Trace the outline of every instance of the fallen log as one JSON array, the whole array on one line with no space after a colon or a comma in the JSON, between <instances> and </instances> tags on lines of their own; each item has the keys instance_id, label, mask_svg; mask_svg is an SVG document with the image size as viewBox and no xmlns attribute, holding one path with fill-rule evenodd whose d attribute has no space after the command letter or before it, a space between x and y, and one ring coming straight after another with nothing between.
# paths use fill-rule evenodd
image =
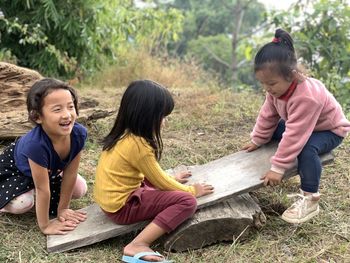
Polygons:
<instances>
[{"instance_id":1,"label":"fallen log","mask_svg":"<svg viewBox=\"0 0 350 263\"><path fill-rule=\"evenodd\" d=\"M180 252L190 249L198 249L208 245L214 244L223 241L236 241L249 235L252 230L260 228L266 223L266 217L259 206L248 193L247 193L233 197L225 201L198 210L193 217L186 221L171 233L163 237L159 242L166 250Z\"/></svg>"}]
</instances>

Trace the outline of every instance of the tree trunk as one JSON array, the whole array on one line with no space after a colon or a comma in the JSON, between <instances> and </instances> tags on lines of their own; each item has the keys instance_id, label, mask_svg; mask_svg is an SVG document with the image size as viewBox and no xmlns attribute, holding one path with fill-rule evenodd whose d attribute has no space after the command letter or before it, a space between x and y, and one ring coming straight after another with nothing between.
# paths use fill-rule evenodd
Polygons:
<instances>
[{"instance_id":1,"label":"tree trunk","mask_svg":"<svg viewBox=\"0 0 350 263\"><path fill-rule=\"evenodd\" d=\"M232 62L231 66L232 70L232 77L233 85L235 85L238 81L238 60L237 56L238 36L241 28L242 22L244 15L245 9L242 4L240 0L237 0L237 2L232 11L233 13L234 20L234 24L232 32L232 40L231 44L232 50Z\"/></svg>"}]
</instances>

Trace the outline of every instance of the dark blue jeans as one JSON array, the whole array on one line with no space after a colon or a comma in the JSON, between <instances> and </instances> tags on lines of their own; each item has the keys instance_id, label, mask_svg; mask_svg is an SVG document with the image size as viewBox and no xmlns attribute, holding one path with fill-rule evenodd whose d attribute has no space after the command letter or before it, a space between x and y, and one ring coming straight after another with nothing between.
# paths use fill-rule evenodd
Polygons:
<instances>
[{"instance_id":1,"label":"dark blue jeans","mask_svg":"<svg viewBox=\"0 0 350 263\"><path fill-rule=\"evenodd\" d=\"M297 158L298 160L298 172L300 176L301 182L300 188L304 191L312 193L318 192L319 184L322 171L322 167L319 155L325 153L329 152L342 143L343 137L337 135L330 131L320 131L318 132L313 132L310 137L306 144ZM273 135L272 139L280 141L285 130L285 121L281 119Z\"/></svg>"}]
</instances>

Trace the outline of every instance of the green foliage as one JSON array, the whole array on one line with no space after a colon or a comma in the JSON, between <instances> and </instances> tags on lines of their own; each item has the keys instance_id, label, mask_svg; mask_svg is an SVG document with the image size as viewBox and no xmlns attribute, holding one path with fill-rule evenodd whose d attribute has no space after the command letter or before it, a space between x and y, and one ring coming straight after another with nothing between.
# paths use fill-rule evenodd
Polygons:
<instances>
[{"instance_id":1,"label":"green foliage","mask_svg":"<svg viewBox=\"0 0 350 263\"><path fill-rule=\"evenodd\" d=\"M12 54L10 50L5 48L2 48L0 51L0 61L2 61L15 64L17 63L16 59Z\"/></svg>"},{"instance_id":2,"label":"green foliage","mask_svg":"<svg viewBox=\"0 0 350 263\"><path fill-rule=\"evenodd\" d=\"M231 46L230 39L226 36L222 34L221 35L211 36L200 36L196 39L189 41L188 46L188 50L187 55L196 58L200 58L200 62L205 70L212 71L218 74L220 74L222 79L228 81L232 78L229 70L227 70L230 66L230 59L233 51L229 48L222 48Z\"/></svg>"},{"instance_id":3,"label":"green foliage","mask_svg":"<svg viewBox=\"0 0 350 263\"><path fill-rule=\"evenodd\" d=\"M177 41L181 32L183 28L183 22L184 16L177 10L172 8L167 11L160 9L147 8L149 9L143 9L143 11L135 10L134 15L135 22L134 35L136 42L140 45L147 48L151 51L153 50L157 51L166 47L169 41Z\"/></svg>"},{"instance_id":4,"label":"green foliage","mask_svg":"<svg viewBox=\"0 0 350 263\"><path fill-rule=\"evenodd\" d=\"M260 24L265 19L264 6L257 1L241 1L244 14L235 49L233 51L232 42L232 36L236 28L235 19L237 17L236 8L237 0L206 0L202 1L190 0L176 0L171 2L171 6L178 8L184 12L185 16L184 30L182 35L178 42L169 44L169 49L170 53L181 56L190 56L195 58L206 69L217 74L225 84L232 83L233 61L233 56L237 57L238 69L238 78L240 82L252 82L250 61L252 54L252 46L249 40L251 36L251 31Z\"/></svg>"},{"instance_id":5,"label":"green foliage","mask_svg":"<svg viewBox=\"0 0 350 263\"><path fill-rule=\"evenodd\" d=\"M215 74L220 76L220 80L225 84L232 83L231 58L232 57L231 40L227 35L220 34L222 35L210 36L201 36L188 42L187 56L193 57L198 60L204 69ZM248 84L254 83L251 64L253 50L251 40L243 39L240 42L237 48L238 60L240 61L238 75L241 82ZM236 90L239 90L241 85L237 85Z\"/></svg>"},{"instance_id":6,"label":"green foliage","mask_svg":"<svg viewBox=\"0 0 350 263\"><path fill-rule=\"evenodd\" d=\"M187 45L191 40L196 39L201 36L214 36L223 34L229 38L229 36L232 32L234 26L234 18L235 14L231 13L235 6L236 1L228 0L206 0L202 1L192 0L176 0L173 4L174 7L184 11L185 15L184 33L178 43L173 47L178 55L184 55L187 51ZM258 25L264 18L264 6L256 1L251 1L248 8L246 9L242 23L242 34L249 32L254 27Z\"/></svg>"},{"instance_id":7,"label":"green foliage","mask_svg":"<svg viewBox=\"0 0 350 263\"><path fill-rule=\"evenodd\" d=\"M298 51L298 55L309 68L312 74L317 78L321 79L334 94L347 110L350 111L350 32L349 28L350 20L350 8L347 1L341 0L320 0L314 3L310 6L309 1L304 0L295 5L291 12L282 12L273 16L273 21L277 27L281 27L292 32L295 42L295 46Z\"/></svg>"},{"instance_id":8,"label":"green foliage","mask_svg":"<svg viewBox=\"0 0 350 263\"><path fill-rule=\"evenodd\" d=\"M89 44L88 39L89 35L84 35L84 31L92 30L96 25L94 17L96 11L90 1L63 1L55 2L51 0L38 0L18 1L4 0L1 9L4 13L5 17L1 20L0 27L2 33L1 38L1 46L8 48L16 58L19 64L25 66L36 69L46 75L71 75L78 69L78 65L82 63L87 54L92 54L94 50Z\"/></svg>"},{"instance_id":9,"label":"green foliage","mask_svg":"<svg viewBox=\"0 0 350 263\"><path fill-rule=\"evenodd\" d=\"M44 75L59 76L68 78L78 74L87 73L110 61L117 59L119 52L127 52L130 45L146 45L149 49L160 48L162 44L177 38L182 26L182 17L179 11L172 9L168 12L151 8L141 9L136 8L131 0L115 0L111 1L95 0L68 0L64 1L44 0L2 0L0 10L4 13L4 17L0 19L0 28L1 32L0 39L0 50L3 57L8 50L17 61L19 65L38 70Z\"/></svg>"}]
</instances>

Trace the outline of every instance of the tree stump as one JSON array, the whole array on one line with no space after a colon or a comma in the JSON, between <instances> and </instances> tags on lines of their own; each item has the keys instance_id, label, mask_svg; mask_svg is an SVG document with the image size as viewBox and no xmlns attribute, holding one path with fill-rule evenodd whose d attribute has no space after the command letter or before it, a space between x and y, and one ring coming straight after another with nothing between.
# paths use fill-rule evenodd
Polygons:
<instances>
[{"instance_id":1,"label":"tree stump","mask_svg":"<svg viewBox=\"0 0 350 263\"><path fill-rule=\"evenodd\" d=\"M234 241L245 237L254 229L261 228L266 222L266 217L259 206L248 193L233 197L223 202L198 210L193 217L182 224L173 232L163 237L160 242L166 250L179 252L188 250L189 249L197 249L209 245L223 241Z\"/></svg>"}]
</instances>

